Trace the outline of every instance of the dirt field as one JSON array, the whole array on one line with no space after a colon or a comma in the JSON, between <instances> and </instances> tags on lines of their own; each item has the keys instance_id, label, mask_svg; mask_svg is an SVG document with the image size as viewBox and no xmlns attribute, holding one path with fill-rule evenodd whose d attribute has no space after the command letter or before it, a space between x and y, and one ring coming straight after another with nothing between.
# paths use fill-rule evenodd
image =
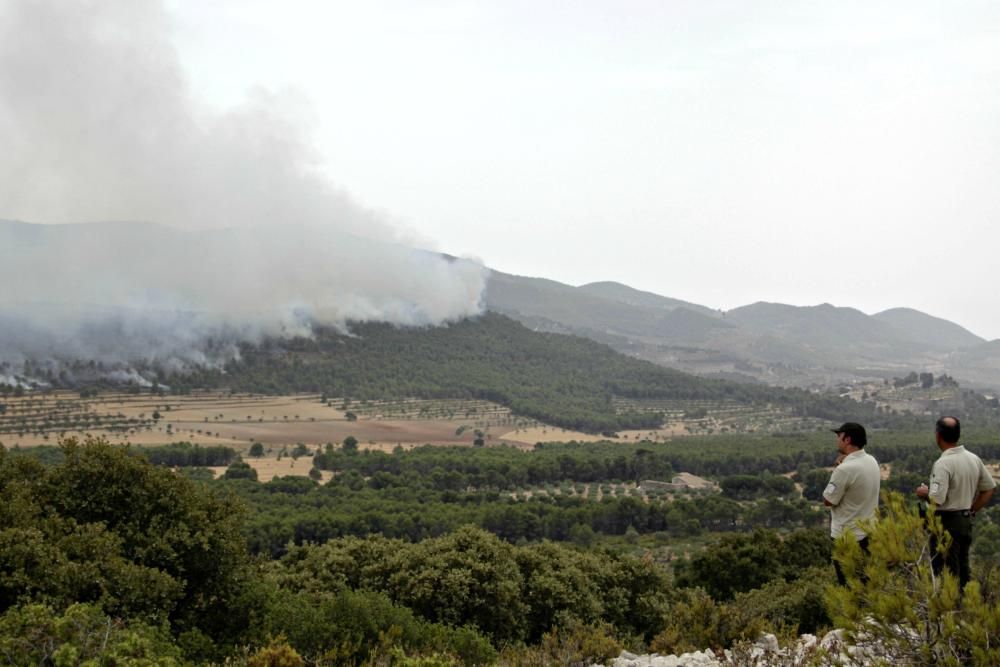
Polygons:
<instances>
[{"instance_id":1,"label":"dirt field","mask_svg":"<svg viewBox=\"0 0 1000 667\"><path fill-rule=\"evenodd\" d=\"M348 420L346 410L339 409L337 398L326 406L316 394L275 397L210 393L162 397L143 395L103 394L93 399L82 399L70 392L55 392L43 398L7 399L8 410L0 424L8 427L0 433L0 441L9 446L29 446L55 443L59 437L88 433L105 436L112 442L147 445L164 444L185 440L204 445L217 444L248 448L254 440L270 446L301 443L309 445L340 444L348 435L357 438L361 448L411 447L426 444L473 444L476 427L484 433L488 443L500 442L495 429L463 415L423 419L415 417L387 418L368 416L359 408L356 420ZM54 413L65 414L66 424L54 424L49 420ZM86 420L98 416L104 421L100 426ZM112 421L123 426L108 427L104 424ZM19 420L27 420L27 426L18 426Z\"/></svg>"},{"instance_id":2,"label":"dirt field","mask_svg":"<svg viewBox=\"0 0 1000 667\"><path fill-rule=\"evenodd\" d=\"M244 458L245 462L252 466L257 472L259 482L267 482L276 477L287 476L294 476L307 477L312 467L312 457L301 457L294 459L289 456L283 457L279 460L273 455L257 458ZM332 471L322 471L322 477L319 483L327 483L333 476ZM227 467L210 467L217 477L225 473Z\"/></svg>"},{"instance_id":3,"label":"dirt field","mask_svg":"<svg viewBox=\"0 0 1000 667\"><path fill-rule=\"evenodd\" d=\"M556 427L538 426L530 428L508 431L499 436L500 440L520 443L526 446L532 446L539 442L597 442L609 439L605 436L567 430ZM650 430L627 430L618 432L617 440L624 441L634 441L646 439L653 441L664 441L687 434L682 424L666 424L662 429Z\"/></svg>"},{"instance_id":4,"label":"dirt field","mask_svg":"<svg viewBox=\"0 0 1000 667\"><path fill-rule=\"evenodd\" d=\"M61 391L2 399L7 408L0 416L0 443L9 446L55 445L60 438L90 434L107 438L113 444L152 446L186 441L203 446L228 446L237 450L265 482L277 475L307 475L311 467L311 457L290 458L286 453L299 442L315 451L330 442L337 446L350 435L358 440L359 449L390 451L398 447L406 449L423 445L471 445L480 432L488 445L503 444L529 449L539 442L598 441L605 437L552 427L512 415L506 407L484 401L432 400L415 399L353 403L337 397L324 402L317 394L278 396L200 392L184 396L165 396L109 392L82 399L76 392ZM621 443L641 439L666 440L686 433L682 424L676 423L655 431L624 431L618 434ZM253 442L264 444L266 455L258 460L247 455Z\"/></svg>"}]
</instances>

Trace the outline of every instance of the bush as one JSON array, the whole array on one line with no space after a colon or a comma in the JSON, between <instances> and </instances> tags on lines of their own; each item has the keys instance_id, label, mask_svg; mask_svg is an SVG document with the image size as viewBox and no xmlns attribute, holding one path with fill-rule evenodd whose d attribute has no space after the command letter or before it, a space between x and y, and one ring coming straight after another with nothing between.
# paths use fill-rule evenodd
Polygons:
<instances>
[{"instance_id":1,"label":"bush","mask_svg":"<svg viewBox=\"0 0 1000 667\"><path fill-rule=\"evenodd\" d=\"M583 667L595 664L606 664L621 653L623 647L606 624L591 625L575 622L568 625L556 628L544 634L539 644L527 646L522 644L509 645L504 648L500 655L498 664L505 666L530 667L548 667L558 665L566 665L572 667Z\"/></svg>"},{"instance_id":2,"label":"bush","mask_svg":"<svg viewBox=\"0 0 1000 667\"><path fill-rule=\"evenodd\" d=\"M257 481L258 477L257 471L250 465L242 461L236 461L227 468L224 475L224 479L247 479Z\"/></svg>"},{"instance_id":3,"label":"bush","mask_svg":"<svg viewBox=\"0 0 1000 667\"><path fill-rule=\"evenodd\" d=\"M729 647L736 641L754 639L760 634L763 628L763 621L738 605L715 602L702 588L679 590L677 600L669 607L664 628L653 640L650 645L651 650L661 653L680 653L701 650L706 648L721 649Z\"/></svg>"},{"instance_id":4,"label":"bush","mask_svg":"<svg viewBox=\"0 0 1000 667\"><path fill-rule=\"evenodd\" d=\"M752 590L776 579L790 580L796 578L807 568L829 561L830 540L819 530L807 529L796 530L783 538L777 531L758 529L751 534L727 534L687 561L678 562L675 576L680 587L702 587L716 600L731 600L736 593Z\"/></svg>"},{"instance_id":5,"label":"bush","mask_svg":"<svg viewBox=\"0 0 1000 667\"><path fill-rule=\"evenodd\" d=\"M181 650L172 642L166 630L139 623L126 624L108 617L97 605L75 604L59 615L44 605L33 604L9 609L0 618L0 652L6 664L18 666L98 664L119 665L160 665L167 667L182 664Z\"/></svg>"},{"instance_id":6,"label":"bush","mask_svg":"<svg viewBox=\"0 0 1000 667\"><path fill-rule=\"evenodd\" d=\"M393 602L384 593L344 590L332 595L280 590L273 593L260 627L255 629L255 636L280 635L289 646L314 664L360 664L373 655L389 655L395 647L409 654L420 653L452 656L468 664L483 664L493 661L496 655L488 640L472 629L449 627L420 619L409 609Z\"/></svg>"},{"instance_id":7,"label":"bush","mask_svg":"<svg viewBox=\"0 0 1000 667\"><path fill-rule=\"evenodd\" d=\"M290 646L280 641L276 641L252 654L246 661L246 667L303 667L305 663L301 656Z\"/></svg>"},{"instance_id":8,"label":"bush","mask_svg":"<svg viewBox=\"0 0 1000 667\"><path fill-rule=\"evenodd\" d=\"M778 634L795 637L803 633L815 634L822 629L831 626L831 621L827 613L824 596L827 587L831 582L830 567L817 567L804 572L800 578L788 582L781 580L773 581L756 590L737 594L733 603L751 617L763 619L768 629Z\"/></svg>"},{"instance_id":9,"label":"bush","mask_svg":"<svg viewBox=\"0 0 1000 667\"><path fill-rule=\"evenodd\" d=\"M109 617L159 627L168 621L177 635L199 632L210 639L207 648L236 641L243 631L242 610L235 602L247 583L243 578L247 563L246 540L242 533L244 509L231 498L219 498L203 486L130 454L127 448L112 446L102 439L87 438L82 444L73 438L62 441L63 463L46 468L23 457L0 456L0 611L16 604L39 603L60 611L75 603L92 603Z\"/></svg>"},{"instance_id":10,"label":"bush","mask_svg":"<svg viewBox=\"0 0 1000 667\"><path fill-rule=\"evenodd\" d=\"M892 663L929 665L1000 664L1000 647L994 639L1000 635L1000 607L997 600L982 596L981 584L973 579L961 593L956 577L946 570L936 575L932 567L932 538L936 539L940 550L950 539L937 516L931 515L926 523L900 493L884 493L882 519L868 523L869 555L865 557L853 539L838 540L834 551L848 578L848 587L833 586L828 589L827 600L831 618L835 624L848 630L848 640L875 658Z\"/></svg>"}]
</instances>

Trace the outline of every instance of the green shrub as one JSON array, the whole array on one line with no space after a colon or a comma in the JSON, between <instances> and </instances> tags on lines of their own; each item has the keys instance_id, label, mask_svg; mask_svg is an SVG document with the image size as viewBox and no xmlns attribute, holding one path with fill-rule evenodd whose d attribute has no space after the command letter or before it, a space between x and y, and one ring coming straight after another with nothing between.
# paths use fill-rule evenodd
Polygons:
<instances>
[{"instance_id":1,"label":"green shrub","mask_svg":"<svg viewBox=\"0 0 1000 667\"><path fill-rule=\"evenodd\" d=\"M849 641L888 663L929 665L1000 665L1000 648L995 639L1000 633L1000 603L991 595L984 596L979 581L973 580L960 592L957 578L947 570L935 575L932 566L932 537L936 539L940 550L950 540L937 517L932 515L925 521L900 493L890 492L883 495L882 517L868 524L869 554L864 556L854 540L839 539L834 550L848 577L848 586L831 586L827 592L827 603L833 623L848 630Z\"/></svg>"},{"instance_id":2,"label":"green shrub","mask_svg":"<svg viewBox=\"0 0 1000 667\"><path fill-rule=\"evenodd\" d=\"M769 630L776 634L795 637L803 633L815 634L819 631L830 626L831 622L826 610L824 597L827 586L831 583L831 572L828 565L807 570L797 579L791 581L777 580L768 583L757 590L736 594L733 604L744 610L749 616L763 619Z\"/></svg>"},{"instance_id":3,"label":"green shrub","mask_svg":"<svg viewBox=\"0 0 1000 667\"><path fill-rule=\"evenodd\" d=\"M716 603L703 589L682 589L666 615L664 628L651 642L650 649L660 653L682 653L710 648L717 649L727 648L737 641L757 638L763 628L763 619L753 616L737 604Z\"/></svg>"},{"instance_id":4,"label":"green shrub","mask_svg":"<svg viewBox=\"0 0 1000 667\"><path fill-rule=\"evenodd\" d=\"M128 624L105 615L99 606L90 604L74 604L60 614L43 605L31 604L8 609L0 618L0 652L6 664L18 666L100 664L104 665L157 666L169 667L182 664L180 649L172 642L166 630L136 622Z\"/></svg>"}]
</instances>

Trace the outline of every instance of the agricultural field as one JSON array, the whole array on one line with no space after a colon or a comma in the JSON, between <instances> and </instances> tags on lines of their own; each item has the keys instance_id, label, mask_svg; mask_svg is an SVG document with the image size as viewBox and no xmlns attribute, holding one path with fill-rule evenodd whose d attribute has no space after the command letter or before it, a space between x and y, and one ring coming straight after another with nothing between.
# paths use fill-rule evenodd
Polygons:
<instances>
[{"instance_id":1,"label":"agricultural field","mask_svg":"<svg viewBox=\"0 0 1000 667\"><path fill-rule=\"evenodd\" d=\"M153 445L184 441L205 445L228 445L238 449L259 442L271 447L302 442L314 446L341 442L350 435L358 439L360 448L388 450L426 444L471 444L480 436L486 443L531 447L536 443L566 441L593 442L609 437L561 428L513 414L509 408L484 400L409 399L353 402L348 399L309 394L272 396L223 392L193 392L184 396L109 392L83 397L72 391L54 391L0 399L0 441L8 446L30 446L55 443L61 436L98 434L117 444ZM617 439L663 441L685 435L731 433L814 431L827 425L821 419L793 417L778 409L753 407L734 402L703 400L682 401L614 399L616 411L662 413L666 421L660 429L624 430L614 435Z\"/></svg>"},{"instance_id":2,"label":"agricultural field","mask_svg":"<svg viewBox=\"0 0 1000 667\"><path fill-rule=\"evenodd\" d=\"M279 476L307 476L312 468L311 454L353 436L361 449L387 452L424 445L506 445L529 450L539 442L596 442L609 437L557 427L512 413L509 408L484 400L402 399L360 401L317 394L269 395L208 391L179 395L125 392L81 393L69 391L50 391L0 398L0 443L10 448L55 445L62 437L95 435L119 445L154 446L185 441L203 447L218 446L231 447L255 469L262 483ZM816 420L801 419L793 422L776 410L751 408L731 401L663 401L615 400L616 411L662 412L667 419L660 429L624 430L612 435L617 442L665 442L680 436L776 429L813 430L823 425ZM292 457L289 450L302 443L311 455ZM264 447L263 456L248 456L254 442ZM600 499L607 494L598 488L592 496ZM545 490L524 490L527 497ZM333 474L324 470L322 480L327 481ZM642 491L628 492L646 498ZM220 476L224 467L212 470ZM626 493L618 488L612 494Z\"/></svg>"},{"instance_id":3,"label":"agricultural field","mask_svg":"<svg viewBox=\"0 0 1000 667\"><path fill-rule=\"evenodd\" d=\"M828 427L829 421L813 417L796 416L786 408L768 405L750 405L736 401L719 399L697 400L655 399L627 399L615 398L613 403L617 412L661 413L664 417L664 426L658 430L633 432L623 432L622 435L642 436L638 439L667 440L678 435L706 435L732 433L768 433L775 432L790 433L815 431Z\"/></svg>"},{"instance_id":4,"label":"agricultural field","mask_svg":"<svg viewBox=\"0 0 1000 667\"><path fill-rule=\"evenodd\" d=\"M670 488L669 480L662 482L657 481L629 482L609 481L601 483L585 483L566 480L533 487L519 488L508 493L509 498L518 501L525 501L533 499L564 497L600 501L606 498L615 498L632 497L648 503L657 499L670 499L676 494L718 493L720 487L714 482L692 475L684 473L682 483L675 488Z\"/></svg>"},{"instance_id":5,"label":"agricultural field","mask_svg":"<svg viewBox=\"0 0 1000 667\"><path fill-rule=\"evenodd\" d=\"M535 427L536 421L514 419L505 408L483 401L423 401L365 402L354 405L342 399L325 400L314 394L279 396L201 392L183 396L116 393L102 393L85 399L68 390L3 399L0 415L0 443L25 447L54 443L62 436L100 435L117 444L154 445L183 441L204 445L227 445L240 449L258 441L271 448L300 442L314 446L341 442L350 435L358 439L360 448L388 449L426 444L472 444L478 429L488 441L503 440L494 436L497 431L520 433L520 428Z\"/></svg>"}]
</instances>

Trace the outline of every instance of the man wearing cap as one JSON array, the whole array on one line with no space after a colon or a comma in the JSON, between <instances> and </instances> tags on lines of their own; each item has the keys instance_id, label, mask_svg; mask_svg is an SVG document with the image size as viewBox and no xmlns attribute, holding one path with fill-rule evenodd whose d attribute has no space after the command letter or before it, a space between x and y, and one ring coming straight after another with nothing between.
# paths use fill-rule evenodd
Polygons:
<instances>
[{"instance_id":1,"label":"man wearing cap","mask_svg":"<svg viewBox=\"0 0 1000 667\"><path fill-rule=\"evenodd\" d=\"M993 495L996 484L979 457L958 444L960 433L960 422L956 417L944 416L937 421L935 427L935 440L942 454L933 465L929 487L922 483L915 491L919 498L936 502L936 513L953 540L944 555L936 552L933 561L934 572L939 573L944 565L959 578L960 585L963 589L971 577L969 558L972 536L971 521L977 511L988 504Z\"/></svg>"},{"instance_id":2,"label":"man wearing cap","mask_svg":"<svg viewBox=\"0 0 1000 667\"><path fill-rule=\"evenodd\" d=\"M858 522L874 518L878 502L880 486L880 471L876 459L864 451L867 440L865 428L857 423L849 422L832 431L837 435L838 458L829 482L823 493L824 505L831 507L831 537L835 540L845 533L851 533L865 553L868 549L868 535ZM837 577L841 585L846 585L846 579L838 562L834 560Z\"/></svg>"}]
</instances>

